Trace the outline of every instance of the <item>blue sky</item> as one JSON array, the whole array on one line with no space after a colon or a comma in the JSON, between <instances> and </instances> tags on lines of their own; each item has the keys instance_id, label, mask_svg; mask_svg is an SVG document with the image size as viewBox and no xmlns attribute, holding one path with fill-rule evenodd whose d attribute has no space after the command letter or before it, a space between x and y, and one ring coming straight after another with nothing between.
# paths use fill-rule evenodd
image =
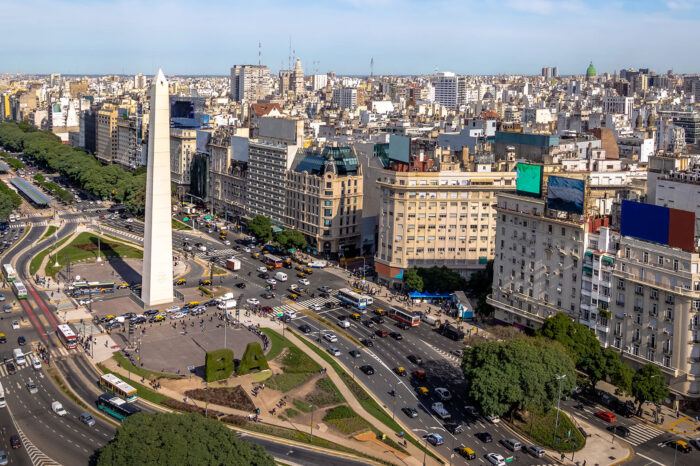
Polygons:
<instances>
[{"instance_id":1,"label":"blue sky","mask_svg":"<svg viewBox=\"0 0 700 466\"><path fill-rule=\"evenodd\" d=\"M373 56L375 74L424 74L438 69L468 74L539 73L542 66L557 65L561 74L583 73L591 59L599 73L629 67L648 67L662 73L671 68L678 73L700 72L700 44L697 33L700 29L700 0L323 0L187 0L0 0L2 39L0 50L0 72L16 72L80 74L137 73L152 74L161 66L166 74L227 74L232 64L258 63L258 41L262 42L262 61L274 71L287 66L290 40L307 73L334 71L341 74L368 74L370 60Z\"/></svg>"}]
</instances>

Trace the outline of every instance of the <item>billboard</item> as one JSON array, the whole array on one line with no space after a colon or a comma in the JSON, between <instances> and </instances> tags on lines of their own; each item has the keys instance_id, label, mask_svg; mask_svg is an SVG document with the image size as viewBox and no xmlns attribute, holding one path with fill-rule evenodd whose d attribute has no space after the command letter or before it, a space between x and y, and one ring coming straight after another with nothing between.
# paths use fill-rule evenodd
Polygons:
<instances>
[{"instance_id":1,"label":"billboard","mask_svg":"<svg viewBox=\"0 0 700 466\"><path fill-rule=\"evenodd\" d=\"M516 183L516 193L521 194L540 197L542 193L542 179L543 169L542 165L537 165L525 163L518 163L516 167L517 178Z\"/></svg>"},{"instance_id":2,"label":"billboard","mask_svg":"<svg viewBox=\"0 0 700 466\"><path fill-rule=\"evenodd\" d=\"M568 178L556 176L549 176L547 186L548 186L547 195L547 208L576 214L583 214L584 210L585 188L585 180Z\"/></svg>"},{"instance_id":3,"label":"billboard","mask_svg":"<svg viewBox=\"0 0 700 466\"><path fill-rule=\"evenodd\" d=\"M689 251L694 251L695 213L676 209L630 201L622 200L621 234L643 240L666 245Z\"/></svg>"}]
</instances>

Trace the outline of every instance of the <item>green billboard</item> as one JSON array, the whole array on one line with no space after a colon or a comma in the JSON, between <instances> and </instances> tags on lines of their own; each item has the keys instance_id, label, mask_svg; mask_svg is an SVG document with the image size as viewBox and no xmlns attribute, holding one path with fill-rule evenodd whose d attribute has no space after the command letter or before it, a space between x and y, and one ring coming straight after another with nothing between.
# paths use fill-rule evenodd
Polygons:
<instances>
[{"instance_id":1,"label":"green billboard","mask_svg":"<svg viewBox=\"0 0 700 466\"><path fill-rule=\"evenodd\" d=\"M543 166L524 163L518 163L516 167L517 178L516 183L516 190L518 194L521 194L540 197L542 193Z\"/></svg>"}]
</instances>

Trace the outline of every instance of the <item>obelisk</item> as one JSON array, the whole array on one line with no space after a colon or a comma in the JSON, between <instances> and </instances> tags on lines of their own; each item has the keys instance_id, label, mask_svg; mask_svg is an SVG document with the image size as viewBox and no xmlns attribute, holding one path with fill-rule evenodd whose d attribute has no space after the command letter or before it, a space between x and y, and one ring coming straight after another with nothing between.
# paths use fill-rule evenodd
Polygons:
<instances>
[{"instance_id":1,"label":"obelisk","mask_svg":"<svg viewBox=\"0 0 700 466\"><path fill-rule=\"evenodd\" d=\"M158 70L150 89L150 111L145 211L143 269L141 298L147 307L173 302L173 274L172 251L170 148L170 129L169 94L168 83L162 71Z\"/></svg>"}]
</instances>

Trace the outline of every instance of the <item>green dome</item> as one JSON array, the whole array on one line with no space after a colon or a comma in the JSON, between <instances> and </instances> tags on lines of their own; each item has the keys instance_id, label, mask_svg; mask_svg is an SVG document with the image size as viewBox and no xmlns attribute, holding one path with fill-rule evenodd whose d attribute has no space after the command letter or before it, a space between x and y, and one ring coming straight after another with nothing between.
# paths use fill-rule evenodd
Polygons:
<instances>
[{"instance_id":1,"label":"green dome","mask_svg":"<svg viewBox=\"0 0 700 466\"><path fill-rule=\"evenodd\" d=\"M591 61L587 69L586 74L588 76L595 76L597 75L596 70Z\"/></svg>"}]
</instances>

